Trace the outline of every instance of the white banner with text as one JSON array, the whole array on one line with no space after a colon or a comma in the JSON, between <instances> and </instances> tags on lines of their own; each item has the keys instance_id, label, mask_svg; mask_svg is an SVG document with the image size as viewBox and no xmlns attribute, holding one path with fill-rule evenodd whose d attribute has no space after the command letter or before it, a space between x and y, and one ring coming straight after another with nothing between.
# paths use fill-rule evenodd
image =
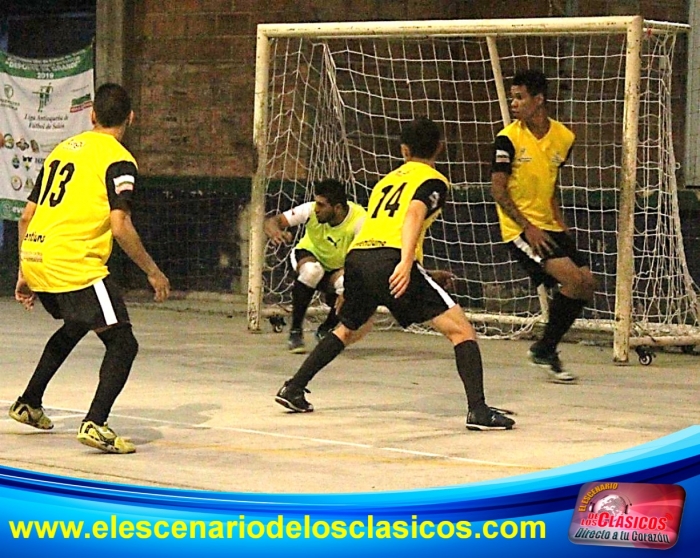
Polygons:
<instances>
[{"instance_id":1,"label":"white banner with text","mask_svg":"<svg viewBox=\"0 0 700 558\"><path fill-rule=\"evenodd\" d=\"M69 137L91 128L90 111L94 94L93 48L91 46L78 52L58 58L44 59L30 59L17 57L0 51L0 220L18 220L44 160L57 144Z\"/></svg>"}]
</instances>

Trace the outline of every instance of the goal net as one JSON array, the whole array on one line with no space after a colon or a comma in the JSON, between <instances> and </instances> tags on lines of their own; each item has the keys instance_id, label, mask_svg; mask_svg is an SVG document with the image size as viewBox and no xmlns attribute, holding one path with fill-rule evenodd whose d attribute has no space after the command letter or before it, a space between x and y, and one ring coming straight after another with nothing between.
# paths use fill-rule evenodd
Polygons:
<instances>
[{"instance_id":1,"label":"goal net","mask_svg":"<svg viewBox=\"0 0 700 558\"><path fill-rule=\"evenodd\" d=\"M249 293L249 328L258 330L262 318L290 301L293 275L287 254L304 231L297 229L294 243L278 247L266 241L261 227L264 217L313 199L313 183L331 177L347 181L350 198L364 205L375 182L401 163L398 136L403 123L424 114L443 126L446 148L437 165L454 186L441 218L433 224L425 240L425 267L449 270L458 277L453 294L482 335L519 336L547 318L547 300L513 260L501 242L495 204L489 191L493 138L509 119L509 81L518 69L539 67L550 77L549 114L571 128L577 137L572 156L560 174L561 205L566 219L599 284L593 303L576 326L614 333L615 360L627 361L629 348L643 344L694 344L700 340L697 289L687 269L680 229L672 135L673 56L677 37L687 26L642 20L638 17L609 17L278 25L259 25L256 78L255 139L260 161L253 185Z\"/></svg>"}]
</instances>

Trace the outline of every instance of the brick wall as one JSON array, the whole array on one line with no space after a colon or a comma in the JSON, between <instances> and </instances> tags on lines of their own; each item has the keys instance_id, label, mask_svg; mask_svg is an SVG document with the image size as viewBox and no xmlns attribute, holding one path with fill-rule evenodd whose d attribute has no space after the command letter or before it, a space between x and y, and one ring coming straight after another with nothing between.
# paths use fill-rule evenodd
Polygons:
<instances>
[{"instance_id":1,"label":"brick wall","mask_svg":"<svg viewBox=\"0 0 700 558\"><path fill-rule=\"evenodd\" d=\"M134 3L133 26L126 57L127 75L135 100L138 121L129 137L129 144L139 159L142 173L149 175L225 177L249 176L253 173L252 116L255 63L255 32L257 23L357 20L428 19L565 16L566 0L534 3L522 0L494 0L490 2L456 2L449 0L311 0L294 2L282 0L145 0ZM687 21L687 9L685 0L654 1L650 0L591 0L569 3L578 6L577 13L568 14L582 16L642 13L648 18L676 21ZM683 91L681 83L675 90L680 100Z\"/></svg>"}]
</instances>

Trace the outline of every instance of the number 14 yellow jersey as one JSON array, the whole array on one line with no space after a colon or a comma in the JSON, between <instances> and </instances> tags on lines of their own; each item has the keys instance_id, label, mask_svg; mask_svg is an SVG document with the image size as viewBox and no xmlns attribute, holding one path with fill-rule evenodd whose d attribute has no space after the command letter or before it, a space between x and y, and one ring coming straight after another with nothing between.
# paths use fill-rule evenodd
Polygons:
<instances>
[{"instance_id":1,"label":"number 14 yellow jersey","mask_svg":"<svg viewBox=\"0 0 700 558\"><path fill-rule=\"evenodd\" d=\"M349 249L367 249L385 247L402 249L401 235L407 211L411 201L415 199L423 202L429 209L418 239L416 250L416 260L421 264L423 259L423 242L426 231L441 212L450 184L446 177L426 163L409 161L388 174L374 186L368 202L367 216L361 229Z\"/></svg>"}]
</instances>

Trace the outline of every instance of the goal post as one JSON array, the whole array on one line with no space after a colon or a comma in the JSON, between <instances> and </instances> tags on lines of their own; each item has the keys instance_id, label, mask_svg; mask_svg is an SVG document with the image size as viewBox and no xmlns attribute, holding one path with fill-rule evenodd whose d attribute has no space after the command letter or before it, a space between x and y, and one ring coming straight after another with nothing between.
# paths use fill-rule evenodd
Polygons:
<instances>
[{"instance_id":1,"label":"goal post","mask_svg":"<svg viewBox=\"0 0 700 558\"><path fill-rule=\"evenodd\" d=\"M289 303L293 273L288 264L289 247L268 244L263 231L264 217L313 199L313 183L333 177L349 184L349 198L365 205L371 188L380 178L401 163L397 140L402 123L425 114L442 126L447 147L437 166L453 183L452 195L440 218L425 238L426 267L450 270L458 277L454 295L481 334L516 338L546 319L547 292L537 291L501 243L495 205L490 194L490 160L494 136L509 120L508 82L519 68L539 67L550 77L549 112L577 133L574 149L560 176L561 205L566 218L599 283L594 302L575 326L614 334L614 361L627 362L630 348L644 344L700 344L697 289L688 271L680 230L673 147L671 95L676 38L688 25L644 20L638 16L619 17L272 24L258 25L254 119L254 140L259 159L252 189L248 318L249 330L259 330L263 319Z\"/></svg>"}]
</instances>

